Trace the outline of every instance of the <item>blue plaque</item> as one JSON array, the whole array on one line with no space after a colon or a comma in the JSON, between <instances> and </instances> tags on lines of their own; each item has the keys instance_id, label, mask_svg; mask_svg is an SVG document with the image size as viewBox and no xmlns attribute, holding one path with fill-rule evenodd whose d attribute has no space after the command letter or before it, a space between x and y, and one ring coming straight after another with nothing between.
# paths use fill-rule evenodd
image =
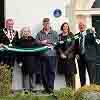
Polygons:
<instances>
[{"instance_id":1,"label":"blue plaque","mask_svg":"<svg viewBox=\"0 0 100 100\"><path fill-rule=\"evenodd\" d=\"M62 11L60 9L56 9L55 11L54 9L53 15L56 17L60 17L62 15Z\"/></svg>"}]
</instances>

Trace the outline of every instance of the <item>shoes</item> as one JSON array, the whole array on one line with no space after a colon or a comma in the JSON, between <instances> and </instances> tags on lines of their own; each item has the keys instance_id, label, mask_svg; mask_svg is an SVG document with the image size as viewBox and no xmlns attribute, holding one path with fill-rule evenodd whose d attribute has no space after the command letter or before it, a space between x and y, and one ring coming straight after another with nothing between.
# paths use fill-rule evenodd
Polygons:
<instances>
[{"instance_id":1,"label":"shoes","mask_svg":"<svg viewBox=\"0 0 100 100\"><path fill-rule=\"evenodd\" d=\"M53 93L53 89L49 88L42 91L43 94L48 94L46 93L50 94Z\"/></svg>"}]
</instances>

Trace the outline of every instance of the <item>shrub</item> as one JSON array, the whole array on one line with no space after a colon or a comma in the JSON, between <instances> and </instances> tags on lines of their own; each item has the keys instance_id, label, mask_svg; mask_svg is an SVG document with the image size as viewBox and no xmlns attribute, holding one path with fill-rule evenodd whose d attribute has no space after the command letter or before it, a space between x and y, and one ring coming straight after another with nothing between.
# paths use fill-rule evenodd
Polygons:
<instances>
[{"instance_id":1,"label":"shrub","mask_svg":"<svg viewBox=\"0 0 100 100\"><path fill-rule=\"evenodd\" d=\"M5 96L0 97L0 100L73 100L73 97L74 93L72 89L67 87L68 88L63 88L59 90L55 90L54 93L55 94L49 94L51 95L47 94L49 95L45 94L47 95L43 94L39 95L40 94L35 94L35 95L31 92L27 91L23 91L17 92L13 95Z\"/></svg>"},{"instance_id":2,"label":"shrub","mask_svg":"<svg viewBox=\"0 0 100 100\"><path fill-rule=\"evenodd\" d=\"M8 68L10 67L5 64L4 66L0 66L0 96L6 96L10 94L11 92L11 68Z\"/></svg>"},{"instance_id":3,"label":"shrub","mask_svg":"<svg viewBox=\"0 0 100 100\"><path fill-rule=\"evenodd\" d=\"M57 100L53 97L55 96L50 95L46 95L44 94L40 95L36 95L35 93L35 96L32 92L26 91L19 91L21 92L17 92L16 94L8 96L2 96L1 95L0 100Z\"/></svg>"},{"instance_id":4,"label":"shrub","mask_svg":"<svg viewBox=\"0 0 100 100\"><path fill-rule=\"evenodd\" d=\"M88 86L85 86L81 88L77 91L75 92L74 96L75 100L100 100L100 86L96 85L92 85Z\"/></svg>"},{"instance_id":5,"label":"shrub","mask_svg":"<svg viewBox=\"0 0 100 100\"><path fill-rule=\"evenodd\" d=\"M65 88L59 89L61 90L54 91L54 94L58 100L73 100L74 92L71 88L67 87Z\"/></svg>"}]
</instances>

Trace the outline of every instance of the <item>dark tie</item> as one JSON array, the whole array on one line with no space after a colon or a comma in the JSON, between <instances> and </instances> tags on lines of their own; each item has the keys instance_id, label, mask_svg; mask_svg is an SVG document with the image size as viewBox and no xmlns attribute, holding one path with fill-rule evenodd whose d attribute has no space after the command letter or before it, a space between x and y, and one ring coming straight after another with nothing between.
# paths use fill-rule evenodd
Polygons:
<instances>
[{"instance_id":1,"label":"dark tie","mask_svg":"<svg viewBox=\"0 0 100 100\"><path fill-rule=\"evenodd\" d=\"M80 50L81 54L84 54L84 45L83 36L81 32L80 37Z\"/></svg>"},{"instance_id":2,"label":"dark tie","mask_svg":"<svg viewBox=\"0 0 100 100\"><path fill-rule=\"evenodd\" d=\"M10 40L12 40L12 31L10 29Z\"/></svg>"}]
</instances>

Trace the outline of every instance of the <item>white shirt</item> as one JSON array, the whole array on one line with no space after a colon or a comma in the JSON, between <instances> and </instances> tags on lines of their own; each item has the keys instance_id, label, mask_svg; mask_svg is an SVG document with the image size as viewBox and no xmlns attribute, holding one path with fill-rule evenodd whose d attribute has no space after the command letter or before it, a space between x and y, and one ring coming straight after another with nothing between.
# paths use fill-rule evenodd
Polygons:
<instances>
[{"instance_id":1,"label":"white shirt","mask_svg":"<svg viewBox=\"0 0 100 100\"><path fill-rule=\"evenodd\" d=\"M7 30L7 33L5 33L9 40L13 40L14 36L15 36L15 32L12 31L14 30L9 31L11 30ZM10 32L11 32L11 33L10 34Z\"/></svg>"}]
</instances>

